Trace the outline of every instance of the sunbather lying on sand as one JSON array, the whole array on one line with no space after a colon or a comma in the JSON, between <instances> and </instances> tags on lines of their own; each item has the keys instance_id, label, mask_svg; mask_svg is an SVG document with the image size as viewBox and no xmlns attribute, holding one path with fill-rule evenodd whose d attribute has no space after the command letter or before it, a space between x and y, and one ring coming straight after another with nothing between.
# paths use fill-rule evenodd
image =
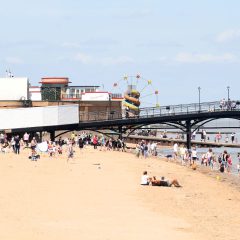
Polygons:
<instances>
[{"instance_id":1,"label":"sunbather lying on sand","mask_svg":"<svg viewBox=\"0 0 240 240\"><path fill-rule=\"evenodd\" d=\"M152 186L158 186L171 187L172 185L176 187L181 187L181 186L178 181L177 179L173 179L172 181L166 180L165 177L161 177L161 180L157 180L155 176L153 176L153 178L151 180Z\"/></svg>"}]
</instances>

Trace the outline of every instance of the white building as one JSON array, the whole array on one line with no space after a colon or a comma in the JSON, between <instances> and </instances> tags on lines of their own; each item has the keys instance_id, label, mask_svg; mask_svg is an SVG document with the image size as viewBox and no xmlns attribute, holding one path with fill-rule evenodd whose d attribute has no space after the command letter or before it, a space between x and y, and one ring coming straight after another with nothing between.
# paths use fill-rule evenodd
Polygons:
<instances>
[{"instance_id":1,"label":"white building","mask_svg":"<svg viewBox=\"0 0 240 240\"><path fill-rule=\"evenodd\" d=\"M5 78L0 78L0 100L28 100L29 98L29 79L25 77L3 77Z\"/></svg>"},{"instance_id":2,"label":"white building","mask_svg":"<svg viewBox=\"0 0 240 240\"><path fill-rule=\"evenodd\" d=\"M35 101L40 101L42 100L41 91L41 87L35 86L30 86L29 89L29 94L30 100Z\"/></svg>"}]
</instances>

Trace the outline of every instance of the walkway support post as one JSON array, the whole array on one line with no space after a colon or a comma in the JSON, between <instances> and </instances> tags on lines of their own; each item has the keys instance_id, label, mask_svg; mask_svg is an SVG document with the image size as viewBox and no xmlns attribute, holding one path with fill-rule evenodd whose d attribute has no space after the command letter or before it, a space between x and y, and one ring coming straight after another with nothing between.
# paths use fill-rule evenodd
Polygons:
<instances>
[{"instance_id":1,"label":"walkway support post","mask_svg":"<svg viewBox=\"0 0 240 240\"><path fill-rule=\"evenodd\" d=\"M122 126L119 126L118 129L119 134L119 138L122 139Z\"/></svg>"},{"instance_id":2,"label":"walkway support post","mask_svg":"<svg viewBox=\"0 0 240 240\"><path fill-rule=\"evenodd\" d=\"M43 134L41 130L40 133L40 137L39 135L40 139L40 142L42 142L43 137L42 139Z\"/></svg>"},{"instance_id":3,"label":"walkway support post","mask_svg":"<svg viewBox=\"0 0 240 240\"><path fill-rule=\"evenodd\" d=\"M55 140L55 131L50 131L50 140L53 141Z\"/></svg>"},{"instance_id":4,"label":"walkway support post","mask_svg":"<svg viewBox=\"0 0 240 240\"><path fill-rule=\"evenodd\" d=\"M186 123L186 127L187 141L187 149L190 150L191 148L191 124L190 120L187 120Z\"/></svg>"}]
</instances>

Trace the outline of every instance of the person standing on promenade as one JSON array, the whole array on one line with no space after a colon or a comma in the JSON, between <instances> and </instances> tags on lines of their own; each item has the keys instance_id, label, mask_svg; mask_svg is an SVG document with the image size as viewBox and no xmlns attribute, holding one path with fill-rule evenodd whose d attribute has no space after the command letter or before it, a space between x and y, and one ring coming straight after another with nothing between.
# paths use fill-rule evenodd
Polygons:
<instances>
[{"instance_id":1,"label":"person standing on promenade","mask_svg":"<svg viewBox=\"0 0 240 240\"><path fill-rule=\"evenodd\" d=\"M234 143L235 137L235 133L232 133L231 135L231 139L232 143Z\"/></svg>"},{"instance_id":2,"label":"person standing on promenade","mask_svg":"<svg viewBox=\"0 0 240 240\"><path fill-rule=\"evenodd\" d=\"M222 138L222 136L220 132L216 134L216 140L218 144Z\"/></svg>"},{"instance_id":3,"label":"person standing on promenade","mask_svg":"<svg viewBox=\"0 0 240 240\"><path fill-rule=\"evenodd\" d=\"M221 110L225 110L226 106L226 101L224 97L220 102L220 108Z\"/></svg>"},{"instance_id":4,"label":"person standing on promenade","mask_svg":"<svg viewBox=\"0 0 240 240\"><path fill-rule=\"evenodd\" d=\"M205 141L204 140L204 133L202 129L201 134L201 142Z\"/></svg>"},{"instance_id":5,"label":"person standing on promenade","mask_svg":"<svg viewBox=\"0 0 240 240\"><path fill-rule=\"evenodd\" d=\"M228 143L229 142L228 133L225 138L225 143Z\"/></svg>"},{"instance_id":6,"label":"person standing on promenade","mask_svg":"<svg viewBox=\"0 0 240 240\"><path fill-rule=\"evenodd\" d=\"M196 138L196 136L197 130L194 130L192 134L192 140L195 140Z\"/></svg>"},{"instance_id":7,"label":"person standing on promenade","mask_svg":"<svg viewBox=\"0 0 240 240\"><path fill-rule=\"evenodd\" d=\"M207 134L205 128L203 131L203 141L206 142L207 138Z\"/></svg>"}]
</instances>

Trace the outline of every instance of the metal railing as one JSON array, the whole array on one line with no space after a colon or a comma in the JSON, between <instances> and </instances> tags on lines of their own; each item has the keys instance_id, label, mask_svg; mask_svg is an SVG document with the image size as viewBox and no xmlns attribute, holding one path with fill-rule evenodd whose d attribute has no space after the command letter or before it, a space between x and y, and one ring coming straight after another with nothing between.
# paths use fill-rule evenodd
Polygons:
<instances>
[{"instance_id":1,"label":"metal railing","mask_svg":"<svg viewBox=\"0 0 240 240\"><path fill-rule=\"evenodd\" d=\"M109 111L86 112L80 112L80 121L97 121L116 120L130 118L148 118L153 117L168 116L195 114L199 113L227 111L240 111L240 101L228 101L223 107L219 100L215 102L207 102L199 104L200 103L187 104L171 105L158 107L142 108L139 109L139 115L131 115L127 117L125 111L113 111L109 112Z\"/></svg>"},{"instance_id":2,"label":"metal railing","mask_svg":"<svg viewBox=\"0 0 240 240\"><path fill-rule=\"evenodd\" d=\"M62 99L76 99L80 100L82 98L82 94L62 94Z\"/></svg>"}]
</instances>

